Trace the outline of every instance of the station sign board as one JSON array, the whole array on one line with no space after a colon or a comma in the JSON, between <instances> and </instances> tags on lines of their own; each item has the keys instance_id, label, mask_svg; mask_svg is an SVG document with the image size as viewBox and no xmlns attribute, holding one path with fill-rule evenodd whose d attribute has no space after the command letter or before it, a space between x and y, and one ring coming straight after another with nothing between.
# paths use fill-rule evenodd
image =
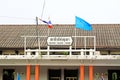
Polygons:
<instances>
[{"instance_id":1,"label":"station sign board","mask_svg":"<svg viewBox=\"0 0 120 80\"><path fill-rule=\"evenodd\" d=\"M48 37L47 42L48 45L71 45L73 40L72 41L72 37Z\"/></svg>"}]
</instances>

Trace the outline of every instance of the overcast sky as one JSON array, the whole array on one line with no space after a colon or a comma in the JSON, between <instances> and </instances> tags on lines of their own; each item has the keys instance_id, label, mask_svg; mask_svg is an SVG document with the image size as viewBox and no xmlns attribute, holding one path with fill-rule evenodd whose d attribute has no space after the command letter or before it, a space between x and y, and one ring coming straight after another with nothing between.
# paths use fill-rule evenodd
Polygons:
<instances>
[{"instance_id":1,"label":"overcast sky","mask_svg":"<svg viewBox=\"0 0 120 80\"><path fill-rule=\"evenodd\" d=\"M0 0L0 24L35 24L35 18L37 15L40 19L41 18L45 20L48 20L49 15L53 24L74 24L75 22L75 16L81 17L82 18L88 22L92 24L105 24L103 23L112 24L120 24L120 0L45 0L44 12L43 9L44 0ZM43 12L43 17L42 14L42 10ZM38 23L41 24L41 22Z\"/></svg>"}]
</instances>

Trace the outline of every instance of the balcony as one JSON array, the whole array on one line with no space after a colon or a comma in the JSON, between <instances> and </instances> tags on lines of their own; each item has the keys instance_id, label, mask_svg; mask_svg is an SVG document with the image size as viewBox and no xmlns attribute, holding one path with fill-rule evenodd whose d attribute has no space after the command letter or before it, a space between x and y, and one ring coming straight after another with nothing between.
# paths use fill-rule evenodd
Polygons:
<instances>
[{"instance_id":1,"label":"balcony","mask_svg":"<svg viewBox=\"0 0 120 80\"><path fill-rule=\"evenodd\" d=\"M48 50L50 51L46 50L39 50L41 51L37 50L31 50L29 49L25 51L27 53L24 55L0 55L0 59L22 59L20 60L25 59L37 59L35 60L39 59L43 59L44 61L44 59L53 60L59 59L60 60L68 60L66 59L73 60L86 60L84 59L89 60L105 60L107 59L110 60L108 59L112 60L116 59L120 59L120 55L100 55L100 52L99 51L95 51L91 49L86 50L80 49L82 50L66 50L68 49L64 50ZM61 52L58 54L51 54L49 53L54 51L55 52ZM67 54L62 51L67 51L68 53ZM36 52L33 54L31 53ZM42 53L43 52L45 53Z\"/></svg>"},{"instance_id":2,"label":"balcony","mask_svg":"<svg viewBox=\"0 0 120 80\"><path fill-rule=\"evenodd\" d=\"M24 55L0 55L0 65L24 65L29 64L33 65L37 64L44 65L59 65L64 66L62 65L69 66L75 65L77 66L82 64L87 65L92 65L99 66L97 65L106 66L104 65L113 66L120 66L120 55L102 55L101 56L100 51L96 51L96 38L93 36L76 36L77 37L75 40L74 38L76 37L74 36L69 40L69 37L65 38L67 40L65 44L60 46L65 46L63 45L67 44L67 48L52 48L50 47L54 45L48 45L44 46L47 48L41 48L41 43L39 38L38 36L24 36ZM26 42L28 41L26 40L32 41L26 38L33 38L31 37L38 39L37 47L38 49L29 48L28 49L27 44L31 44ZM78 38L82 38L83 41L81 42L84 42L82 46L84 47L82 48L75 47L77 46L76 41L77 39ZM91 40L93 44L92 46L93 46L92 48L88 48L87 45L87 38L94 38ZM70 41L70 45L68 44L70 40L71 41L72 41L71 39L74 39L72 43L72 45ZM42 39L42 37L46 38L45 40L47 40L47 38L44 36L41 37ZM61 40L62 39L64 39L62 36ZM59 42L62 43L63 43L63 41ZM49 40L51 40L50 37ZM52 38L54 38L53 36ZM79 41L81 41L80 39ZM56 45L58 46L60 45Z\"/></svg>"}]
</instances>

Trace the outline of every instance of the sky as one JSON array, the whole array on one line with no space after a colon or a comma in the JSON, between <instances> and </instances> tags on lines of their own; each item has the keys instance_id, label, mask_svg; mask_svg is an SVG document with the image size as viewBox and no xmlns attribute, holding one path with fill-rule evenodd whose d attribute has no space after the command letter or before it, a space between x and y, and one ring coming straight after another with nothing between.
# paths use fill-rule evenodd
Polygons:
<instances>
[{"instance_id":1,"label":"sky","mask_svg":"<svg viewBox=\"0 0 120 80\"><path fill-rule=\"evenodd\" d=\"M75 24L75 16L77 16L85 20L91 24L120 24L120 0L0 0L0 24L36 24L36 19L35 21L36 16L42 19L47 21L48 19L49 16L52 23L53 24ZM37 23L42 24L42 22L40 21Z\"/></svg>"}]
</instances>

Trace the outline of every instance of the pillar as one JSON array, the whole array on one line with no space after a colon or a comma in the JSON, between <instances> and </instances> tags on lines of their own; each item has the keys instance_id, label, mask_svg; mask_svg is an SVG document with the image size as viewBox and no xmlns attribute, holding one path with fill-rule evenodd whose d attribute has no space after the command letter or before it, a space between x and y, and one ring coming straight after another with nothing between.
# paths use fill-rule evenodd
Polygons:
<instances>
[{"instance_id":1,"label":"pillar","mask_svg":"<svg viewBox=\"0 0 120 80\"><path fill-rule=\"evenodd\" d=\"M84 65L81 65L79 71L80 69L80 80L84 80Z\"/></svg>"},{"instance_id":2,"label":"pillar","mask_svg":"<svg viewBox=\"0 0 120 80\"><path fill-rule=\"evenodd\" d=\"M26 67L26 80L30 80L30 66L29 63Z\"/></svg>"},{"instance_id":3,"label":"pillar","mask_svg":"<svg viewBox=\"0 0 120 80\"><path fill-rule=\"evenodd\" d=\"M90 65L89 68L89 80L93 80L93 66Z\"/></svg>"},{"instance_id":4,"label":"pillar","mask_svg":"<svg viewBox=\"0 0 120 80\"><path fill-rule=\"evenodd\" d=\"M39 80L39 65L37 63L35 66L35 80Z\"/></svg>"}]
</instances>

